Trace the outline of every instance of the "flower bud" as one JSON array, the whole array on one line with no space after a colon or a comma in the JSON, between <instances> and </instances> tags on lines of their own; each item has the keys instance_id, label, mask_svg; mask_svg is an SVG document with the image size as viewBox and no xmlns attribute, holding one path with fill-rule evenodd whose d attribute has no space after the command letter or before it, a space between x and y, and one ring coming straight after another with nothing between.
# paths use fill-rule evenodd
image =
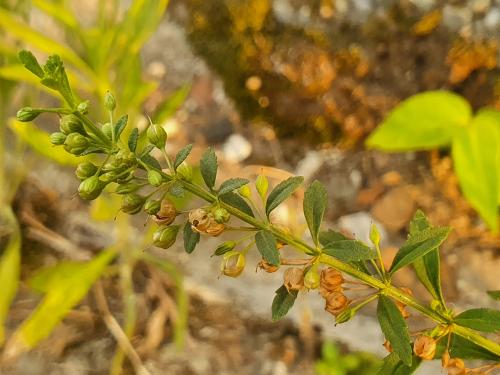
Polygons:
<instances>
[{"instance_id":1,"label":"flower bud","mask_svg":"<svg viewBox=\"0 0 500 375\"><path fill-rule=\"evenodd\" d=\"M226 253L234 249L236 245L236 242L234 241L227 241L225 242L224 242L218 246L217 247L214 252L213 255L218 256L224 255Z\"/></svg>"},{"instance_id":2,"label":"flower bud","mask_svg":"<svg viewBox=\"0 0 500 375\"><path fill-rule=\"evenodd\" d=\"M320 278L320 285L319 290L321 295L325 298L329 294L335 292L340 292L343 290L342 286L344 279L341 273L330 266L329 268L322 270Z\"/></svg>"},{"instance_id":3,"label":"flower bud","mask_svg":"<svg viewBox=\"0 0 500 375\"><path fill-rule=\"evenodd\" d=\"M112 127L111 123L107 122L108 123L103 124L101 128L101 130L107 138L111 139L112 137Z\"/></svg>"},{"instance_id":4,"label":"flower bud","mask_svg":"<svg viewBox=\"0 0 500 375\"><path fill-rule=\"evenodd\" d=\"M80 102L77 106L77 110L79 113L84 115L88 113L89 105L89 101L87 100L83 102Z\"/></svg>"},{"instance_id":5,"label":"flower bud","mask_svg":"<svg viewBox=\"0 0 500 375\"><path fill-rule=\"evenodd\" d=\"M98 176L92 176L87 178L80 183L78 190L78 192L81 198L87 200L94 200L100 195L106 184L99 180Z\"/></svg>"},{"instance_id":6,"label":"flower bud","mask_svg":"<svg viewBox=\"0 0 500 375\"><path fill-rule=\"evenodd\" d=\"M75 133L86 134L85 130L82 123L78 117L72 114L68 115L64 115L60 120L60 130L65 134Z\"/></svg>"},{"instance_id":7,"label":"flower bud","mask_svg":"<svg viewBox=\"0 0 500 375\"><path fill-rule=\"evenodd\" d=\"M341 324L346 322L350 320L354 317L357 312L357 310L353 308L347 308L335 316L335 320L336 324Z\"/></svg>"},{"instance_id":8,"label":"flower bud","mask_svg":"<svg viewBox=\"0 0 500 375\"><path fill-rule=\"evenodd\" d=\"M89 146L89 142L87 138L82 135L78 133L70 133L66 138L64 145L65 150L70 153L75 155L79 155L83 153L88 147Z\"/></svg>"},{"instance_id":9,"label":"flower bud","mask_svg":"<svg viewBox=\"0 0 500 375\"><path fill-rule=\"evenodd\" d=\"M304 285L304 274L302 269L294 267L295 268L289 268L285 271L284 276L284 285L289 292L292 291L297 291L301 289Z\"/></svg>"},{"instance_id":10,"label":"flower bud","mask_svg":"<svg viewBox=\"0 0 500 375\"><path fill-rule=\"evenodd\" d=\"M104 96L104 104L105 108L109 111L114 111L114 110L116 107L116 102L114 96L108 91L107 91Z\"/></svg>"},{"instance_id":11,"label":"flower bud","mask_svg":"<svg viewBox=\"0 0 500 375\"><path fill-rule=\"evenodd\" d=\"M251 197L251 193L250 189L248 185L244 185L238 189L239 194L243 197L245 198L249 198Z\"/></svg>"},{"instance_id":12,"label":"flower bud","mask_svg":"<svg viewBox=\"0 0 500 375\"><path fill-rule=\"evenodd\" d=\"M259 175L257 178L255 183L257 191L262 199L265 200L268 189L268 184L269 186L268 179L263 175Z\"/></svg>"},{"instance_id":13,"label":"flower bud","mask_svg":"<svg viewBox=\"0 0 500 375\"><path fill-rule=\"evenodd\" d=\"M149 142L159 149L163 149L165 146L167 139L167 134L163 128L162 126L155 124L151 124L147 130L147 135Z\"/></svg>"},{"instance_id":14,"label":"flower bud","mask_svg":"<svg viewBox=\"0 0 500 375\"><path fill-rule=\"evenodd\" d=\"M162 177L161 173L155 170L149 170L148 173L148 181L152 186L157 187L161 185L163 181L163 177Z\"/></svg>"},{"instance_id":15,"label":"flower bud","mask_svg":"<svg viewBox=\"0 0 500 375\"><path fill-rule=\"evenodd\" d=\"M159 210L160 210L161 202L162 201L156 200L147 200L144 206L144 210L150 215L156 215Z\"/></svg>"},{"instance_id":16,"label":"flower bud","mask_svg":"<svg viewBox=\"0 0 500 375\"><path fill-rule=\"evenodd\" d=\"M279 268L279 266L274 265L270 264L266 261L264 260L260 260L257 266L257 267L263 270L268 273L272 273L276 272Z\"/></svg>"},{"instance_id":17,"label":"flower bud","mask_svg":"<svg viewBox=\"0 0 500 375\"><path fill-rule=\"evenodd\" d=\"M118 194L124 194L133 193L140 189L141 185L134 183L127 183L117 187L116 192Z\"/></svg>"},{"instance_id":18,"label":"flower bud","mask_svg":"<svg viewBox=\"0 0 500 375\"><path fill-rule=\"evenodd\" d=\"M415 340L413 348L414 353L419 357L425 360L430 360L434 359L434 357L436 350L436 340L429 336L425 335L419 335Z\"/></svg>"},{"instance_id":19,"label":"flower bud","mask_svg":"<svg viewBox=\"0 0 500 375\"><path fill-rule=\"evenodd\" d=\"M66 135L64 133L60 132L55 132L51 134L50 135L50 142L54 145L63 145L66 139Z\"/></svg>"},{"instance_id":20,"label":"flower bud","mask_svg":"<svg viewBox=\"0 0 500 375\"><path fill-rule=\"evenodd\" d=\"M245 263L246 263L244 254L236 251L229 251L223 255L223 259L221 263L221 271L224 275L232 277L237 277L241 274L245 267Z\"/></svg>"},{"instance_id":21,"label":"flower bud","mask_svg":"<svg viewBox=\"0 0 500 375\"><path fill-rule=\"evenodd\" d=\"M216 222L219 223L226 223L230 218L230 216L229 212L225 209L221 207L218 207L212 211L212 213Z\"/></svg>"},{"instance_id":22,"label":"flower bud","mask_svg":"<svg viewBox=\"0 0 500 375\"><path fill-rule=\"evenodd\" d=\"M335 316L336 316L340 313L348 306L349 302L347 298L343 293L339 292L333 292L329 294L325 297L326 306L325 304L325 310Z\"/></svg>"},{"instance_id":23,"label":"flower bud","mask_svg":"<svg viewBox=\"0 0 500 375\"><path fill-rule=\"evenodd\" d=\"M165 249L169 248L175 243L178 231L179 231L179 225L174 225L172 226L160 227L153 235L153 244L158 247Z\"/></svg>"},{"instance_id":24,"label":"flower bud","mask_svg":"<svg viewBox=\"0 0 500 375\"><path fill-rule=\"evenodd\" d=\"M119 172L117 171L109 171L99 176L99 179L104 182L108 183L111 182L116 181L119 175Z\"/></svg>"},{"instance_id":25,"label":"flower bud","mask_svg":"<svg viewBox=\"0 0 500 375\"><path fill-rule=\"evenodd\" d=\"M369 236L372 243L378 248L380 243L380 234L376 225L372 223Z\"/></svg>"},{"instance_id":26,"label":"flower bud","mask_svg":"<svg viewBox=\"0 0 500 375\"><path fill-rule=\"evenodd\" d=\"M316 266L312 266L306 273L304 277L304 286L309 289L315 289L319 287L320 283L320 275L318 274Z\"/></svg>"},{"instance_id":27,"label":"flower bud","mask_svg":"<svg viewBox=\"0 0 500 375\"><path fill-rule=\"evenodd\" d=\"M76 175L78 179L83 180L92 176L96 174L98 167L93 164L89 162L83 162L78 165L74 175Z\"/></svg>"},{"instance_id":28,"label":"flower bud","mask_svg":"<svg viewBox=\"0 0 500 375\"><path fill-rule=\"evenodd\" d=\"M28 122L33 120L38 117L38 115L42 112L29 107L24 107L17 112L16 117L18 121L23 122Z\"/></svg>"},{"instance_id":29,"label":"flower bud","mask_svg":"<svg viewBox=\"0 0 500 375\"><path fill-rule=\"evenodd\" d=\"M180 178L186 181L192 181L193 177L193 171L192 167L185 162L183 162L177 169L177 173Z\"/></svg>"},{"instance_id":30,"label":"flower bud","mask_svg":"<svg viewBox=\"0 0 500 375\"><path fill-rule=\"evenodd\" d=\"M168 199L164 198L161 202L159 210L153 218L154 221L159 224L168 225L172 223L175 219L177 215L177 211L174 204Z\"/></svg>"},{"instance_id":31,"label":"flower bud","mask_svg":"<svg viewBox=\"0 0 500 375\"><path fill-rule=\"evenodd\" d=\"M135 214L142 210L146 198L138 194L132 193L124 196L122 203L121 210L126 213L131 214Z\"/></svg>"}]
</instances>

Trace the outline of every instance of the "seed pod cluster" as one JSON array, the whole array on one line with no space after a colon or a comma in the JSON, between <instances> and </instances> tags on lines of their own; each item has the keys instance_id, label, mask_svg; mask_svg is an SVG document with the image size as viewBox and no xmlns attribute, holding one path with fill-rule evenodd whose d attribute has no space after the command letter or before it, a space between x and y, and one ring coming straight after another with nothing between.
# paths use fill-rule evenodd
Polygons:
<instances>
[{"instance_id":1,"label":"seed pod cluster","mask_svg":"<svg viewBox=\"0 0 500 375\"><path fill-rule=\"evenodd\" d=\"M342 285L344 282L344 278L340 272L331 267L322 270L320 277L319 290L320 294L325 300L325 310L335 316L337 316L347 308L350 302L348 298L344 294Z\"/></svg>"},{"instance_id":2,"label":"seed pod cluster","mask_svg":"<svg viewBox=\"0 0 500 375\"><path fill-rule=\"evenodd\" d=\"M215 237L219 235L224 231L225 227L224 223L218 223L215 219L213 213L209 212L202 208L191 210L188 216L189 221L193 230L199 233L203 234L207 234Z\"/></svg>"}]
</instances>

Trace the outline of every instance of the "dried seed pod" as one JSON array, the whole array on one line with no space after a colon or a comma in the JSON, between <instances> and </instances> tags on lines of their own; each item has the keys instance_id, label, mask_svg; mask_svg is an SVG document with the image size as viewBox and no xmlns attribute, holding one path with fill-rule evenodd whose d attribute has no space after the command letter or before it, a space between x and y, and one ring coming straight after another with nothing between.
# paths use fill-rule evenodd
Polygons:
<instances>
[{"instance_id":1,"label":"dried seed pod","mask_svg":"<svg viewBox=\"0 0 500 375\"><path fill-rule=\"evenodd\" d=\"M214 220L213 219L210 223L210 224L205 231L205 233L211 236L216 237L220 235L225 229L225 225L221 223L218 223Z\"/></svg>"},{"instance_id":2,"label":"dried seed pod","mask_svg":"<svg viewBox=\"0 0 500 375\"><path fill-rule=\"evenodd\" d=\"M193 230L203 234L207 234L215 237L221 234L225 230L225 225L221 223L216 222L212 214L207 212L205 209L194 209L189 214L188 219L191 224Z\"/></svg>"},{"instance_id":3,"label":"dried seed pod","mask_svg":"<svg viewBox=\"0 0 500 375\"><path fill-rule=\"evenodd\" d=\"M153 235L153 244L158 247L165 249L169 248L175 243L178 231L179 231L179 225L174 225L172 226L160 227Z\"/></svg>"},{"instance_id":4,"label":"dried seed pod","mask_svg":"<svg viewBox=\"0 0 500 375\"><path fill-rule=\"evenodd\" d=\"M425 360L433 360L436 350L436 340L429 336L425 335L421 335L416 338L414 343L413 350L416 355L421 358Z\"/></svg>"},{"instance_id":5,"label":"dried seed pod","mask_svg":"<svg viewBox=\"0 0 500 375\"><path fill-rule=\"evenodd\" d=\"M284 276L284 285L290 293L291 290L292 291L297 291L301 289L304 285L304 274L302 269L294 267L295 268L289 268L285 271Z\"/></svg>"},{"instance_id":6,"label":"dried seed pod","mask_svg":"<svg viewBox=\"0 0 500 375\"><path fill-rule=\"evenodd\" d=\"M229 251L223 255L223 259L221 263L221 271L224 275L232 277L236 277L240 275L243 271L246 263L244 254L236 251Z\"/></svg>"},{"instance_id":7,"label":"dried seed pod","mask_svg":"<svg viewBox=\"0 0 500 375\"><path fill-rule=\"evenodd\" d=\"M340 292L333 292L329 294L325 298L326 305L325 306L325 310L335 316L342 312L348 305L349 301L347 297L342 293Z\"/></svg>"},{"instance_id":8,"label":"dried seed pod","mask_svg":"<svg viewBox=\"0 0 500 375\"><path fill-rule=\"evenodd\" d=\"M164 198L161 202L159 210L153 217L153 220L158 224L164 225L168 225L172 223L175 219L177 215L177 211L174 204L168 199Z\"/></svg>"},{"instance_id":9,"label":"dried seed pod","mask_svg":"<svg viewBox=\"0 0 500 375\"><path fill-rule=\"evenodd\" d=\"M279 268L279 266L272 265L270 264L266 261L262 259L259 263L258 262L257 269L261 269L268 273L272 273L276 272Z\"/></svg>"},{"instance_id":10,"label":"dried seed pod","mask_svg":"<svg viewBox=\"0 0 500 375\"><path fill-rule=\"evenodd\" d=\"M343 290L342 286L344 279L341 273L332 267L327 268L322 270L320 277L320 281L319 290L321 295L325 298L331 293L336 292L340 292Z\"/></svg>"}]
</instances>

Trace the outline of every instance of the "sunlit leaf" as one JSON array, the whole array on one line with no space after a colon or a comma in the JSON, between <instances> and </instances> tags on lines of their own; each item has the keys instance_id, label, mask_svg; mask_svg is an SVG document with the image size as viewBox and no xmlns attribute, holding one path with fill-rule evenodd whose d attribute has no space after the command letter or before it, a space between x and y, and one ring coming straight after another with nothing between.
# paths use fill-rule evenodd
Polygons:
<instances>
[{"instance_id":1,"label":"sunlit leaf","mask_svg":"<svg viewBox=\"0 0 500 375\"><path fill-rule=\"evenodd\" d=\"M266 202L266 212L267 216L277 207L293 193L303 182L304 178L299 176L291 177L283 181L276 186L274 188L269 195Z\"/></svg>"},{"instance_id":2,"label":"sunlit leaf","mask_svg":"<svg viewBox=\"0 0 500 375\"><path fill-rule=\"evenodd\" d=\"M456 316L454 320L455 323L462 326L485 332L500 332L500 311L492 309L486 308L477 308L465 311Z\"/></svg>"},{"instance_id":3,"label":"sunlit leaf","mask_svg":"<svg viewBox=\"0 0 500 375\"><path fill-rule=\"evenodd\" d=\"M314 242L317 246L319 243L319 232L320 228L326 208L327 198L327 193L325 187L320 182L316 180L309 186L304 195L303 207L304 215Z\"/></svg>"}]
</instances>

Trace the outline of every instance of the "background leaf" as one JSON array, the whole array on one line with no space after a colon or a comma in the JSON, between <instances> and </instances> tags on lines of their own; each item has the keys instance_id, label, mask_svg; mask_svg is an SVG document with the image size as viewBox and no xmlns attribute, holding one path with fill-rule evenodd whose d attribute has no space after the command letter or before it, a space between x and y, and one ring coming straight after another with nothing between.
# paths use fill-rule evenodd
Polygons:
<instances>
[{"instance_id":1,"label":"background leaf","mask_svg":"<svg viewBox=\"0 0 500 375\"><path fill-rule=\"evenodd\" d=\"M270 232L266 230L263 230L256 233L255 237L256 245L264 260L272 265L279 266L280 264L280 257L275 236Z\"/></svg>"},{"instance_id":2,"label":"background leaf","mask_svg":"<svg viewBox=\"0 0 500 375\"><path fill-rule=\"evenodd\" d=\"M384 358L382 366L377 373L377 375L408 375L413 374L420 365L421 361L420 357L413 356L412 365L410 366L405 365L399 358L397 354L393 352Z\"/></svg>"},{"instance_id":3,"label":"background leaf","mask_svg":"<svg viewBox=\"0 0 500 375\"><path fill-rule=\"evenodd\" d=\"M174 169L177 170L177 169L186 159L189 155L191 151L193 146L192 144L188 144L188 145L182 148L176 155L174 162Z\"/></svg>"},{"instance_id":4,"label":"background leaf","mask_svg":"<svg viewBox=\"0 0 500 375\"><path fill-rule=\"evenodd\" d=\"M465 311L456 316L454 320L455 323L462 326L485 332L496 332L500 331L500 311L492 309L484 308L477 308Z\"/></svg>"},{"instance_id":5,"label":"background leaf","mask_svg":"<svg viewBox=\"0 0 500 375\"><path fill-rule=\"evenodd\" d=\"M447 91L430 91L415 95L403 101L396 107L370 136L367 140L367 146L371 148L377 148L387 151L399 151L432 149L437 147L449 145L456 131L468 124L471 118L471 107L463 97Z\"/></svg>"},{"instance_id":6,"label":"background leaf","mask_svg":"<svg viewBox=\"0 0 500 375\"><path fill-rule=\"evenodd\" d=\"M498 129L500 125L491 114L489 110L482 110L473 119L470 127L464 128L453 139L452 154L455 171L458 177L462 191L464 195L485 221L492 231L498 232L498 217L499 177L500 132Z\"/></svg>"},{"instance_id":7,"label":"background leaf","mask_svg":"<svg viewBox=\"0 0 500 375\"><path fill-rule=\"evenodd\" d=\"M487 291L487 294L492 298L495 300L500 300L500 290L490 290L492 291Z\"/></svg>"},{"instance_id":8,"label":"background leaf","mask_svg":"<svg viewBox=\"0 0 500 375\"><path fill-rule=\"evenodd\" d=\"M204 153L200 161L200 170L204 181L208 188L212 189L215 185L216 178L218 165L217 162L217 158L213 149L214 148L208 148Z\"/></svg>"},{"instance_id":9,"label":"background leaf","mask_svg":"<svg viewBox=\"0 0 500 375\"><path fill-rule=\"evenodd\" d=\"M233 191L249 183L249 179L239 178L232 178L223 182L220 187L218 194L223 195Z\"/></svg>"},{"instance_id":10,"label":"background leaf","mask_svg":"<svg viewBox=\"0 0 500 375\"><path fill-rule=\"evenodd\" d=\"M304 178L299 176L291 177L285 180L280 183L272 190L267 199L266 204L266 214L268 217L270 213L293 193L303 182Z\"/></svg>"},{"instance_id":11,"label":"background leaf","mask_svg":"<svg viewBox=\"0 0 500 375\"><path fill-rule=\"evenodd\" d=\"M327 193L325 188L319 181L315 180L308 188L305 192L304 196L303 207L304 215L314 242L317 246L319 243L319 232L320 228L326 208L327 198Z\"/></svg>"},{"instance_id":12,"label":"background leaf","mask_svg":"<svg viewBox=\"0 0 500 375\"><path fill-rule=\"evenodd\" d=\"M284 285L275 291L276 294L273 300L272 305L272 320L277 321L281 319L286 315L293 305L297 297L298 293L299 292L295 291L289 292Z\"/></svg>"},{"instance_id":13,"label":"background leaf","mask_svg":"<svg viewBox=\"0 0 500 375\"><path fill-rule=\"evenodd\" d=\"M378 254L372 249L360 241L356 240L340 240L338 241L329 242L323 249L323 252L326 254L336 258L345 262L359 261L363 260L376 259Z\"/></svg>"},{"instance_id":14,"label":"background leaf","mask_svg":"<svg viewBox=\"0 0 500 375\"><path fill-rule=\"evenodd\" d=\"M406 366L411 366L412 362L412 348L407 324L394 302L386 296L382 295L379 298L377 309L377 316L383 333L387 340L390 342L394 352L403 362Z\"/></svg>"}]
</instances>

